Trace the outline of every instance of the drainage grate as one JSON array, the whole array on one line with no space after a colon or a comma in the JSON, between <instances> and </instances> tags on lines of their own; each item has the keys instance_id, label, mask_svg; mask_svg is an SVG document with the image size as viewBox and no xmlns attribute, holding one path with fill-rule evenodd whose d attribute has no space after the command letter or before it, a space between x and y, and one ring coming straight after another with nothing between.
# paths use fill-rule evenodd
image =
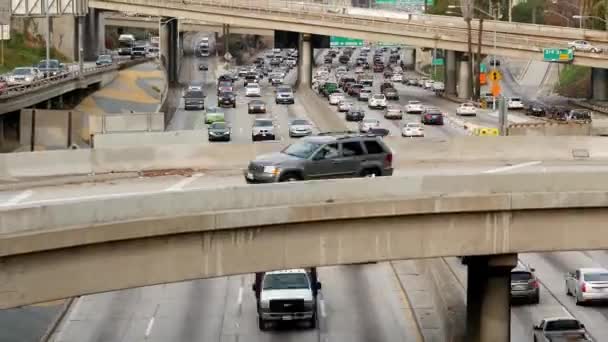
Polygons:
<instances>
[{"instance_id":1,"label":"drainage grate","mask_svg":"<svg viewBox=\"0 0 608 342\"><path fill-rule=\"evenodd\" d=\"M583 159L588 158L590 157L589 150L587 149L574 149L573 148L572 153L573 158L578 159Z\"/></svg>"}]
</instances>

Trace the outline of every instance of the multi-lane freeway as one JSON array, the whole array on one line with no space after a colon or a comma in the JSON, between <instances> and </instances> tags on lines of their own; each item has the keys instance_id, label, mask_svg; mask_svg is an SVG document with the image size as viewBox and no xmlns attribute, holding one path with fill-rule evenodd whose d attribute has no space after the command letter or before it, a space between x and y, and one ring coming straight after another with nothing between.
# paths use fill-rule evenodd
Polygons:
<instances>
[{"instance_id":1,"label":"multi-lane freeway","mask_svg":"<svg viewBox=\"0 0 608 342\"><path fill-rule=\"evenodd\" d=\"M400 284L388 263L319 268L319 278L323 283L318 310L319 328L315 330L291 326L264 332L257 328L255 300L251 287L253 275L243 275L147 287L81 297L77 299L53 337L54 342L123 341L355 341L365 342L422 341L409 302L401 287L415 284ZM520 255L521 261L535 268L542 285L540 304L514 306L512 310L512 341L532 340L532 323L545 317L571 315L581 320L598 341L608 340L608 310L600 306L578 307L565 293L563 276L566 272L582 266L608 266L608 254L604 252L570 252ZM4 192L0 193L0 206L23 204L40 204L58 201L124 196L140 193L187 190L197 188L245 184L241 170L194 171L188 178L180 175L133 178L101 183L80 184ZM297 92L295 105L277 105L274 101L274 88L264 79L261 98L268 106L268 114L249 114L242 81L236 82L237 108L225 108L226 120L232 127L232 143L251 143L251 127L255 118L273 118L278 128L277 139L289 143L288 122L296 118L312 120L299 100ZM556 162L544 162L509 165L495 163L429 163L396 170L396 174L440 174L449 169L450 173L540 172L560 170L608 170L608 165L598 164L573 165ZM222 72L222 64L214 57L185 56L181 74L181 83L203 82L206 95L206 106L217 104L216 79ZM438 107L449 116L453 116L458 105L421 88L397 84L401 106L413 99ZM174 99L179 105L169 127L173 130L206 129L202 112L184 110L182 100ZM425 126L425 139L444 139L465 134L463 128L447 124L440 126ZM360 102L369 118L377 119L393 136L400 137L401 122L385 119L381 110L367 109L366 103ZM493 127L497 126L497 117L489 111L480 110L475 118L466 119L481 125ZM466 286L466 268L455 258L448 258L447 262L460 281L453 286ZM283 82L294 84L296 77L296 69L291 69ZM374 86L377 91L382 79L382 74L374 74ZM403 121L420 121L419 115L406 114ZM321 64L324 51L316 51L317 64ZM515 120L528 120L523 114L513 113ZM206 63L209 71L199 71L198 63ZM314 122L316 132L323 129L323 122ZM347 127L356 130L356 124L344 122ZM344 114L335 114L344 120ZM405 154L396 158L408 158Z\"/></svg>"}]
</instances>

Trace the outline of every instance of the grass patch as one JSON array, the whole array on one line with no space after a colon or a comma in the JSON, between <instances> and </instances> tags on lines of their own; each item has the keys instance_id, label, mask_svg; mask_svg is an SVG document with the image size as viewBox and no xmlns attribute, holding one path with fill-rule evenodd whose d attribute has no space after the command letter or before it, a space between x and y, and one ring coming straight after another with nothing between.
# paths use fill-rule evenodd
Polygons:
<instances>
[{"instance_id":1,"label":"grass patch","mask_svg":"<svg viewBox=\"0 0 608 342\"><path fill-rule=\"evenodd\" d=\"M559 82L555 89L558 94L562 96L580 98L587 97L590 91L591 68L577 65L565 65L560 72Z\"/></svg>"},{"instance_id":2,"label":"grass patch","mask_svg":"<svg viewBox=\"0 0 608 342\"><path fill-rule=\"evenodd\" d=\"M11 40L4 42L4 65L0 65L0 73L5 73L11 71L16 67L25 66L30 66L36 64L46 56L46 50L44 45L44 41L40 42L40 39L26 37L23 33L11 32ZM53 48L51 48L50 54L52 58L58 59L63 62L67 62L68 58Z\"/></svg>"}]
</instances>

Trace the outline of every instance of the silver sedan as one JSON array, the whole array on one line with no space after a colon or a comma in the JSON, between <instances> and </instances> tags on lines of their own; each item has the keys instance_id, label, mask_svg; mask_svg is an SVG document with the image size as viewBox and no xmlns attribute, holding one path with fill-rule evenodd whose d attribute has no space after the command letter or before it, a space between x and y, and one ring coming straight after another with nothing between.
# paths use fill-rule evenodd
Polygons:
<instances>
[{"instance_id":1,"label":"silver sedan","mask_svg":"<svg viewBox=\"0 0 608 342\"><path fill-rule=\"evenodd\" d=\"M575 303L578 305L594 301L608 301L608 269L602 268L581 268L567 274L565 278L567 295L572 295L575 299Z\"/></svg>"}]
</instances>

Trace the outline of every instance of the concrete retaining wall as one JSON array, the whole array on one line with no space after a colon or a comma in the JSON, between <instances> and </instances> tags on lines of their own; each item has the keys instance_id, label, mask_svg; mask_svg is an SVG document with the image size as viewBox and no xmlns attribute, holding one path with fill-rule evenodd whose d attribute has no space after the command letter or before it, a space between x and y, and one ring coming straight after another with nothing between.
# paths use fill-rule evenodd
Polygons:
<instances>
[{"instance_id":1,"label":"concrete retaining wall","mask_svg":"<svg viewBox=\"0 0 608 342\"><path fill-rule=\"evenodd\" d=\"M160 112L151 112L149 113L138 113L116 114L92 115L88 115L88 128L90 134L120 132L134 132L157 131L164 131L164 113Z\"/></svg>"},{"instance_id":2,"label":"concrete retaining wall","mask_svg":"<svg viewBox=\"0 0 608 342\"><path fill-rule=\"evenodd\" d=\"M122 133L109 133L105 134L99 133L94 135L94 141L93 146L97 149L102 148L125 147L145 146L156 145L170 145L183 144L194 145L199 144L205 140L206 132L199 130L185 130L184 131L154 132Z\"/></svg>"},{"instance_id":3,"label":"concrete retaining wall","mask_svg":"<svg viewBox=\"0 0 608 342\"><path fill-rule=\"evenodd\" d=\"M592 135L592 123L584 123L570 122L560 123L552 122L550 123L532 123L510 124L507 131L509 136L588 136Z\"/></svg>"},{"instance_id":4,"label":"concrete retaining wall","mask_svg":"<svg viewBox=\"0 0 608 342\"><path fill-rule=\"evenodd\" d=\"M14 153L0 155L0 177L55 176L88 173L120 172L174 168L225 169L245 168L249 161L259 154L280 150L285 144L275 143L211 145L207 144L189 145L136 146L121 148L105 148L89 150L76 150ZM439 161L452 162L475 161L492 161L501 160L515 162L546 160L558 160L569 161L578 159L593 160L608 160L608 140L598 137L543 137L523 136L501 137L473 137L454 138L448 141L428 139L421 140L393 138L387 138L386 142L395 152L395 168L402 168L414 163Z\"/></svg>"},{"instance_id":5,"label":"concrete retaining wall","mask_svg":"<svg viewBox=\"0 0 608 342\"><path fill-rule=\"evenodd\" d=\"M23 109L20 116L20 145L31 145L31 139L33 115L35 110L35 117L34 146L44 146L48 148L66 148L68 145L68 132L71 127L72 142L75 136L74 132L78 132L82 124L82 113L78 111L61 110Z\"/></svg>"}]
</instances>

